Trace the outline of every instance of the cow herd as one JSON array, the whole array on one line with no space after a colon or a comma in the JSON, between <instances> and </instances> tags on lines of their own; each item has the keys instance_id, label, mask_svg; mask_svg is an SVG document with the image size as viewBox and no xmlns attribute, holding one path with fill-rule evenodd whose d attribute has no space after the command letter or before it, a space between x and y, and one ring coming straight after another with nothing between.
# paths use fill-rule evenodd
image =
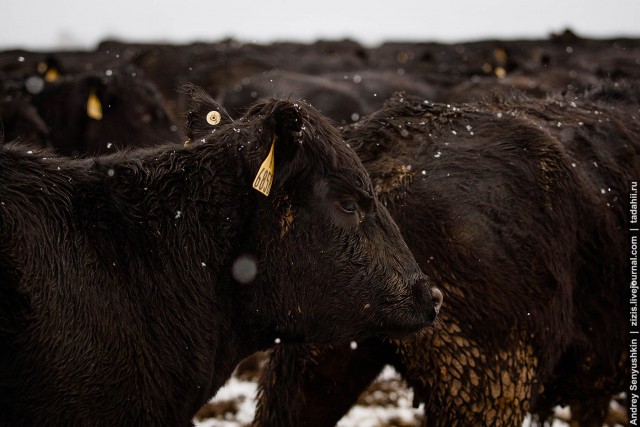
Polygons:
<instances>
[{"instance_id":1,"label":"cow herd","mask_svg":"<svg viewBox=\"0 0 640 427\"><path fill-rule=\"evenodd\" d=\"M390 43L370 48L351 41L260 45L226 41L185 45L104 42L94 51L33 52L17 50L0 53L0 425L189 425L196 411L217 392L243 357L273 347L260 379L254 426L334 426L386 365L394 366L414 392L414 405L423 405L423 426L520 426L528 413L541 424L550 419L556 406L569 406L573 425L600 426L610 421L609 401L628 388L628 191L640 173L640 40L583 40L569 31L539 41L486 41L460 44Z\"/></svg>"}]
</instances>

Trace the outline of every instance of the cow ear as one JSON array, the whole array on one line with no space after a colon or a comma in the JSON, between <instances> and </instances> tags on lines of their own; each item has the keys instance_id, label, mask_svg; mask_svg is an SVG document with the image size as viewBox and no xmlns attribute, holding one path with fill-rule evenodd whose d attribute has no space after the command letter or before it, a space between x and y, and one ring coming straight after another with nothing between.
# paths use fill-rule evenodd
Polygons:
<instances>
[{"instance_id":1,"label":"cow ear","mask_svg":"<svg viewBox=\"0 0 640 427\"><path fill-rule=\"evenodd\" d=\"M253 188L267 196L269 195L272 185L277 188L281 186L296 169L299 157L303 126L303 118L299 107L287 101L275 101L267 116L265 125L268 130L261 149L263 160L254 179Z\"/></svg>"},{"instance_id":2,"label":"cow ear","mask_svg":"<svg viewBox=\"0 0 640 427\"><path fill-rule=\"evenodd\" d=\"M299 105L284 101L280 101L275 106L269 120L272 126L273 138L277 143L275 149L281 164L288 164L295 158L297 153L300 149L302 138L303 118Z\"/></svg>"},{"instance_id":3,"label":"cow ear","mask_svg":"<svg viewBox=\"0 0 640 427\"><path fill-rule=\"evenodd\" d=\"M192 141L203 138L210 134L223 124L234 122L224 108L217 103L205 90L198 86L191 84L185 84L180 88L180 92L184 94L186 99L186 124L185 133L187 137L186 145Z\"/></svg>"}]
</instances>

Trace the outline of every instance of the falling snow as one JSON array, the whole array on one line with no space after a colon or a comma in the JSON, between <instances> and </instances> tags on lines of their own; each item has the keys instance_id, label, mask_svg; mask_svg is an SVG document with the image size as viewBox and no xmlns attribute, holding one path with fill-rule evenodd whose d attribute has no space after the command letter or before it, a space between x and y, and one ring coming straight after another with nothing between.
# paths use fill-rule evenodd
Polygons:
<instances>
[{"instance_id":1,"label":"falling snow","mask_svg":"<svg viewBox=\"0 0 640 427\"><path fill-rule=\"evenodd\" d=\"M234 262L232 268L232 275L234 279L240 283L245 284L249 283L254 280L257 273L257 264L254 257L250 255L240 255Z\"/></svg>"},{"instance_id":2,"label":"falling snow","mask_svg":"<svg viewBox=\"0 0 640 427\"><path fill-rule=\"evenodd\" d=\"M43 79L38 76L31 76L25 80L25 88L30 94L35 95L41 92L45 88L45 83Z\"/></svg>"}]
</instances>

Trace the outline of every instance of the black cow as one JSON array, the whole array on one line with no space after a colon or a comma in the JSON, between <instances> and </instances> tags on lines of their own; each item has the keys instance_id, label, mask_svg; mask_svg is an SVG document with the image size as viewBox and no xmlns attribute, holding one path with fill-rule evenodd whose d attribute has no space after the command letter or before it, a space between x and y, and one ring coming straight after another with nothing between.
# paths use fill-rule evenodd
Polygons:
<instances>
[{"instance_id":1,"label":"black cow","mask_svg":"<svg viewBox=\"0 0 640 427\"><path fill-rule=\"evenodd\" d=\"M321 87L313 77L321 76L332 81L337 101L348 100L351 95L331 77L363 79L353 89L377 109L380 102L388 97L384 92L391 89L402 90L442 102L467 102L491 94L494 85L501 94L513 87L542 98L548 90L560 91L596 82L602 78L619 80L638 78L640 41L632 39L590 40L567 33L549 40L490 40L453 44L431 43L385 43L378 47L364 47L352 41L318 42L313 44L281 43L262 45L225 40L214 43L195 43L187 45L126 43L110 41L102 42L96 50L87 52L30 52L21 50L0 52L0 78L20 78L37 71L42 77L49 78L57 72L61 75L76 75L80 73L118 69L126 65L133 65L161 92L164 107L177 116L184 107L174 88L182 82L194 81L218 98L225 91L247 88L244 98L249 100L254 86L262 87L267 95L272 96L274 91L269 81L261 85L256 76L278 70L300 90L306 91ZM353 113L366 114L366 109L347 111L353 108L347 104L340 119L349 122ZM285 90L292 85L282 84L280 92L276 81L275 94L289 96Z\"/></svg>"},{"instance_id":2,"label":"black cow","mask_svg":"<svg viewBox=\"0 0 640 427\"><path fill-rule=\"evenodd\" d=\"M338 122L351 123L353 115L364 115L367 106L353 86L352 82L330 79L325 76L310 75L278 70L267 71L244 79L242 83L223 89L217 99L227 107L232 115L237 116L256 100L266 96L281 95L285 97L300 98L304 99L325 115Z\"/></svg>"},{"instance_id":3,"label":"black cow","mask_svg":"<svg viewBox=\"0 0 640 427\"><path fill-rule=\"evenodd\" d=\"M154 84L145 76L143 71L128 62L131 54L103 50L91 52L54 52L44 53L21 51L11 51L0 54L0 122L6 141L22 140L53 149L61 155L107 154L124 147L155 145L162 142L182 143L184 139L173 115L165 106L166 102Z\"/></svg>"},{"instance_id":4,"label":"black cow","mask_svg":"<svg viewBox=\"0 0 640 427\"><path fill-rule=\"evenodd\" d=\"M37 109L33 106L29 95L24 92L22 82L8 81L0 82L0 140L20 141L21 140L37 143L46 144L49 138L49 129L47 125L39 115Z\"/></svg>"},{"instance_id":5,"label":"black cow","mask_svg":"<svg viewBox=\"0 0 640 427\"><path fill-rule=\"evenodd\" d=\"M415 404L424 403L424 426L520 426L527 411L540 420L548 419L555 405L571 405L572 416L581 425L602 426L612 394L624 391L629 371L627 356L628 302L627 217L629 182L640 174L640 126L638 122L638 89L629 86L596 91L592 94L542 101L520 96L496 104L438 105L398 95L372 116L343 130L346 140L357 151L370 174L379 198L389 209L424 272L441 281L446 298L439 329L402 340L368 339L354 350L347 346L283 346L275 349L261 382L255 426L333 426L386 364L393 364L415 391Z\"/></svg>"},{"instance_id":6,"label":"black cow","mask_svg":"<svg viewBox=\"0 0 640 427\"><path fill-rule=\"evenodd\" d=\"M432 99L436 96L437 91L431 86L393 72L381 72L366 70L344 73L332 73L315 75L303 74L280 70L272 70L243 79L242 83L223 89L218 98L232 114L239 114L249 105L257 99L275 94L305 99L325 115L338 122L351 123L363 116L372 113L381 107L384 101L396 92L406 92Z\"/></svg>"},{"instance_id":7,"label":"black cow","mask_svg":"<svg viewBox=\"0 0 640 427\"><path fill-rule=\"evenodd\" d=\"M320 114L302 103L271 100L257 102L242 119L232 123L225 119L187 147L165 145L88 159L69 159L7 143L0 150L0 425L188 425L197 409L217 391L242 357L280 342L321 343L357 340L373 335L404 335L424 328L433 321L443 296L420 270L386 209L378 202L370 180L356 155ZM194 104L189 122L203 121L212 103L195 88L187 89Z\"/></svg>"},{"instance_id":8,"label":"black cow","mask_svg":"<svg viewBox=\"0 0 640 427\"><path fill-rule=\"evenodd\" d=\"M31 102L48 127L49 131L46 143L63 155L102 154L113 152L120 148L138 146L142 147L166 142L183 143L184 138L170 113L163 106L162 98L153 85L141 76L135 67L128 66L120 68L61 77L56 81L44 84L41 90L31 96Z\"/></svg>"}]
</instances>

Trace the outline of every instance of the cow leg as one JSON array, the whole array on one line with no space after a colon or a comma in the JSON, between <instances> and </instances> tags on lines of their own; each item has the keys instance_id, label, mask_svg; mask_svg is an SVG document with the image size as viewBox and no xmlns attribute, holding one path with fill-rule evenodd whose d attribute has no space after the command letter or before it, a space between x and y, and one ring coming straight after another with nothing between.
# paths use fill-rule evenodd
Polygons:
<instances>
[{"instance_id":1,"label":"cow leg","mask_svg":"<svg viewBox=\"0 0 640 427\"><path fill-rule=\"evenodd\" d=\"M348 411L357 400L359 396L377 376L385 365L392 362L394 355L387 345L376 339L361 342L355 350L349 344L326 346L281 346L273 351L259 384L258 406L253 426L311 426L315 427L334 426Z\"/></svg>"}]
</instances>

